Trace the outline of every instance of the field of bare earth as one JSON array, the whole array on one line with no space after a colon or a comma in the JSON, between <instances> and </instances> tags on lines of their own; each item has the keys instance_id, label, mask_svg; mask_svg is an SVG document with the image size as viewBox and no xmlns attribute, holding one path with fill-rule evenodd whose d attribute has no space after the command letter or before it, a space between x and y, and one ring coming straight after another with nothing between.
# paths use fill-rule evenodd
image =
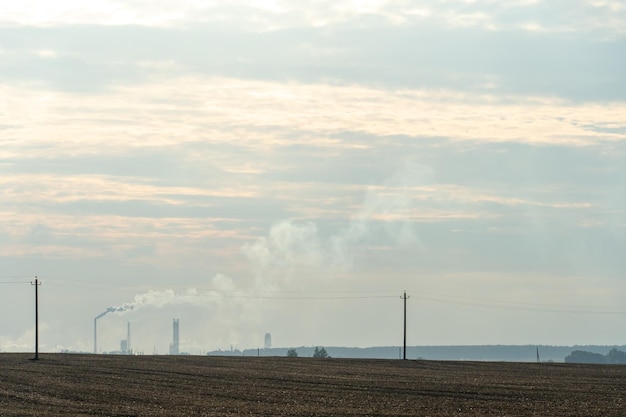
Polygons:
<instances>
[{"instance_id":1,"label":"field of bare earth","mask_svg":"<svg viewBox=\"0 0 626 417\"><path fill-rule=\"evenodd\" d=\"M39 361L29 360L33 355L0 353L0 416L340 416L549 416L626 417L626 366L522 363L457 362L266 357L162 356L129 356L42 354Z\"/></svg>"}]
</instances>

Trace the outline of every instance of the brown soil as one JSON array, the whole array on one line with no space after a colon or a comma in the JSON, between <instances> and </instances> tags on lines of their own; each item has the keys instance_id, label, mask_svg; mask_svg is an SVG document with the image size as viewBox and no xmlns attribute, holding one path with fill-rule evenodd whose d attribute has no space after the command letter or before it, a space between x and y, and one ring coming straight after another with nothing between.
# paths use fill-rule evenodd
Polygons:
<instances>
[{"instance_id":1,"label":"brown soil","mask_svg":"<svg viewBox=\"0 0 626 417\"><path fill-rule=\"evenodd\" d=\"M280 358L173 356L123 356L44 354L35 362L26 354L0 354L0 416L9 416L341 416L549 416L626 417L626 366L557 364L417 361L344 359Z\"/></svg>"}]
</instances>

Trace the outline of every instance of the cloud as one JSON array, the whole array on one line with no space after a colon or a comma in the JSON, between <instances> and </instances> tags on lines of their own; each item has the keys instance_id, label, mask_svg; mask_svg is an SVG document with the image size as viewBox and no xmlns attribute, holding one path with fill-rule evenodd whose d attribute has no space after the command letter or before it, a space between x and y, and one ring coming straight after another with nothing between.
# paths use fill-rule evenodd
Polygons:
<instances>
[{"instance_id":1,"label":"cloud","mask_svg":"<svg viewBox=\"0 0 626 417\"><path fill-rule=\"evenodd\" d=\"M0 20L14 24L47 26L54 25L87 24L110 25L138 25L156 27L182 27L199 23L257 31L278 30L293 27L324 27L362 19L373 19L399 25L422 23L428 21L450 28L473 27L490 30L506 30L510 28L521 30L571 32L575 31L623 34L626 9L620 1L595 1L587 0L565 1L531 1L525 0L501 2L484 1L433 1L421 2L418 6L413 3L400 0L356 1L351 0L286 2L282 1L233 1L198 2L187 0L174 2L165 0L150 3L106 0L78 4L68 1L59 1L43 6L37 2L27 1L7 5L0 15Z\"/></svg>"},{"instance_id":2,"label":"cloud","mask_svg":"<svg viewBox=\"0 0 626 417\"><path fill-rule=\"evenodd\" d=\"M383 16L396 16L396 20L409 16L406 3L385 2L369 7L378 10L376 19L370 12L364 14L351 4L337 5L325 2L312 4L312 13L334 21L321 27L305 22L293 26L295 10L286 13L262 12L273 19L283 18L291 25L257 33L245 22L240 25L229 22L224 25L189 23L181 27L147 27L136 24L105 26L91 24L44 27L12 26L0 28L0 34L6 38L0 76L13 82L40 83L65 91L94 94L118 85L127 85L164 77L207 76L310 83L355 83L372 86L458 90L478 94L489 94L558 96L571 100L622 100L624 64L619 58L624 48L623 33L603 33L616 12L604 13L606 7L579 2L574 5L552 2L503 4L491 2L452 2L431 4L428 18L397 25ZM254 17L260 12L258 7L216 5L229 17ZM209 19L218 15L211 5L206 13ZM593 15L599 21L595 26L587 22ZM349 18L332 20L347 13Z\"/></svg>"},{"instance_id":3,"label":"cloud","mask_svg":"<svg viewBox=\"0 0 626 417\"><path fill-rule=\"evenodd\" d=\"M621 228L619 213L608 218L599 213L620 212L622 203L625 109L622 103L575 104L557 99L503 97L494 95L473 95L447 90L392 90L359 86L268 82L205 77L186 77L117 88L85 104L83 95L4 85L7 99L3 117L13 123L0 150L4 251L19 257L34 253L94 258L106 254L161 254L161 260L182 256L182 247L194 254L221 246L231 257L245 239L256 238L268 225L286 219L314 221L321 244L329 244L330 227L347 229L334 245L366 237L358 218L379 221L398 235L412 236L411 224L509 218L513 210L537 210L543 214L553 208L595 214L585 224L609 222ZM44 247L24 238L37 225L48 227L49 240ZM388 178L392 172L405 172L399 177Z\"/></svg>"},{"instance_id":4,"label":"cloud","mask_svg":"<svg viewBox=\"0 0 626 417\"><path fill-rule=\"evenodd\" d=\"M9 131L10 139L0 151L0 156L6 163L17 157L24 159L95 155L115 157L139 150L180 150L189 162L218 170L240 172L261 172L275 170L277 161L271 159L272 150L286 146L306 144L335 152L341 149L371 149L373 145L360 139L360 135L387 137L385 142L393 146L395 136L430 138L447 138L454 141L538 143L569 145L589 145L623 140L624 134L619 130L604 131L589 126L625 126L623 103L575 104L557 99L504 97L493 95L476 95L444 90L412 89L391 90L358 86L264 82L205 77L187 77L118 88L85 104L83 96L65 93L3 86L7 99L3 118L15 124ZM207 160L205 152L220 148L218 156ZM256 159L248 157L253 153L264 156ZM175 97L174 101L165 101L165 97Z\"/></svg>"}]
</instances>

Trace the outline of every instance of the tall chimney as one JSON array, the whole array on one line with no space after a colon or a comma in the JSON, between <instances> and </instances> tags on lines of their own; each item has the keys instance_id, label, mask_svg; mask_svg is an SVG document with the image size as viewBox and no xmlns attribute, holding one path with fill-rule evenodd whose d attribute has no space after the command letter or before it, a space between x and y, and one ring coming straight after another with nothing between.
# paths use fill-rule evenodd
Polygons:
<instances>
[{"instance_id":1,"label":"tall chimney","mask_svg":"<svg viewBox=\"0 0 626 417\"><path fill-rule=\"evenodd\" d=\"M128 322L127 327L127 350L128 354L132 354L131 341L131 327L130 322Z\"/></svg>"},{"instance_id":2,"label":"tall chimney","mask_svg":"<svg viewBox=\"0 0 626 417\"><path fill-rule=\"evenodd\" d=\"M171 345L170 346L170 355L178 355L179 353L179 319L173 319L173 341Z\"/></svg>"},{"instance_id":3,"label":"tall chimney","mask_svg":"<svg viewBox=\"0 0 626 417\"><path fill-rule=\"evenodd\" d=\"M97 354L97 318L98 317L94 318L94 354Z\"/></svg>"}]
</instances>

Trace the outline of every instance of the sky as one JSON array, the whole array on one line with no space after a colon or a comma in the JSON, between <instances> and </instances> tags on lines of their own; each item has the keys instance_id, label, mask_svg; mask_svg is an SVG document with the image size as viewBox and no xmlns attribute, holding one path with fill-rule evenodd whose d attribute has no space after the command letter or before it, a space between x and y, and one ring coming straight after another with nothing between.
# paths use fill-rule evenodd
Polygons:
<instances>
[{"instance_id":1,"label":"sky","mask_svg":"<svg viewBox=\"0 0 626 417\"><path fill-rule=\"evenodd\" d=\"M94 318L98 316L98 352L117 350L131 322L133 350L147 354L168 354L173 318L180 319L180 350L188 353L263 347L264 333L271 333L274 347L323 346L397 346L403 344L403 292L407 291L407 345L545 344L549 345L626 344L626 68L626 3L608 0L447 0L219 1L178 0L0 1L0 352L34 350L34 280L39 279L39 351L94 351Z\"/></svg>"}]
</instances>

